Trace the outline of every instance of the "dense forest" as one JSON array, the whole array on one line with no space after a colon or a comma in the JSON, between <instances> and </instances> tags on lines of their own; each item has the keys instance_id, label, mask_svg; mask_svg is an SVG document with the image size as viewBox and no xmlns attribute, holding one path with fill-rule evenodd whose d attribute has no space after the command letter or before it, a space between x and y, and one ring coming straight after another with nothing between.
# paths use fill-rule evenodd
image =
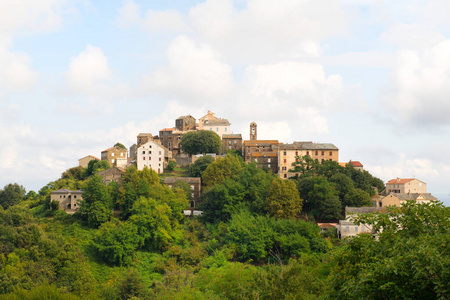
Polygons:
<instances>
[{"instance_id":1,"label":"dense forest","mask_svg":"<svg viewBox=\"0 0 450 300\"><path fill-rule=\"evenodd\" d=\"M259 169L253 164L245 164L238 154L216 159L200 158L186 170L172 166L171 171L160 176L148 168L140 171L133 167L127 168L121 185L113 182L105 186L96 172L110 167L108 163L91 161L87 168L75 167L64 172L59 180L48 183L37 192L27 191L18 184L7 184L0 192L0 299L295 299L450 299L450 210L439 202L421 205L409 203L400 208L388 208L386 213L360 216L357 221L373 225L377 236L361 235L345 241L336 240L334 230L321 231L316 222L342 219L345 206L371 206L371 196L384 188L383 182L366 171L361 172L348 165L344 168L333 162L320 163L300 156L293 169L299 176L283 181L268 171ZM191 195L190 186L178 181L172 189L161 183L161 176L181 175L201 177L203 193L198 209L205 213L200 217L187 217L182 213L188 206ZM83 198L78 212L72 215L58 209L58 203L50 201L50 192L64 188L83 191Z\"/></svg>"}]
</instances>

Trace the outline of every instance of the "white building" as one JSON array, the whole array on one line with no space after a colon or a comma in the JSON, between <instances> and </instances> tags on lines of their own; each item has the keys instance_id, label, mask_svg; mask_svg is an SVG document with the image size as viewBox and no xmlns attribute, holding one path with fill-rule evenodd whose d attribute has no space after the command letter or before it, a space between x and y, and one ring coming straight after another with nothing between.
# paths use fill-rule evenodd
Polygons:
<instances>
[{"instance_id":1,"label":"white building","mask_svg":"<svg viewBox=\"0 0 450 300\"><path fill-rule=\"evenodd\" d=\"M159 144L153 141L149 141L141 146L137 149L137 156L136 161L138 170L143 170L146 166L151 169L158 173L162 173L164 170L164 154L165 156L164 148Z\"/></svg>"}]
</instances>

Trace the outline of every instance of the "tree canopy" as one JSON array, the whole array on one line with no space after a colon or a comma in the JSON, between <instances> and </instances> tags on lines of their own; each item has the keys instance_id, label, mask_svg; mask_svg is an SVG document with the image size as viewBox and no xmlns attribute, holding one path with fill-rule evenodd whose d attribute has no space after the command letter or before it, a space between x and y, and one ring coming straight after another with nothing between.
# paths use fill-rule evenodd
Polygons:
<instances>
[{"instance_id":1,"label":"tree canopy","mask_svg":"<svg viewBox=\"0 0 450 300\"><path fill-rule=\"evenodd\" d=\"M180 142L180 146L182 151L186 153L191 155L205 153L214 153L218 154L221 148L221 139L216 133L212 131L201 130L199 131L190 131L183 135Z\"/></svg>"}]
</instances>

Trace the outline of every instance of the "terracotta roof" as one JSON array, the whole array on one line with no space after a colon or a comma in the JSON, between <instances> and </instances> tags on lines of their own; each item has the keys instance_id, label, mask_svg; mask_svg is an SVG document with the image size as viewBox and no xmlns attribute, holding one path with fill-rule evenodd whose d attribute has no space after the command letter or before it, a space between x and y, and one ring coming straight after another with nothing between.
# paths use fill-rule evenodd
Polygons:
<instances>
[{"instance_id":1,"label":"terracotta roof","mask_svg":"<svg viewBox=\"0 0 450 300\"><path fill-rule=\"evenodd\" d=\"M337 227L335 226L339 223L317 223L318 226L323 229Z\"/></svg>"},{"instance_id":2,"label":"terracotta roof","mask_svg":"<svg viewBox=\"0 0 450 300\"><path fill-rule=\"evenodd\" d=\"M175 130L175 127L171 128L166 128L159 130L162 131L171 131Z\"/></svg>"},{"instance_id":3,"label":"terracotta roof","mask_svg":"<svg viewBox=\"0 0 450 300\"><path fill-rule=\"evenodd\" d=\"M363 165L358 161L351 161L350 159L349 163L354 167L363 167Z\"/></svg>"},{"instance_id":4,"label":"terracotta roof","mask_svg":"<svg viewBox=\"0 0 450 300\"><path fill-rule=\"evenodd\" d=\"M250 154L252 158L253 157L261 157L265 156L272 157L276 157L278 156L278 152L254 152Z\"/></svg>"},{"instance_id":5,"label":"terracotta roof","mask_svg":"<svg viewBox=\"0 0 450 300\"><path fill-rule=\"evenodd\" d=\"M386 184L404 184L409 182L415 179L416 178L411 178L407 179L395 178L397 179L392 179L387 182Z\"/></svg>"},{"instance_id":6,"label":"terracotta roof","mask_svg":"<svg viewBox=\"0 0 450 300\"><path fill-rule=\"evenodd\" d=\"M223 134L222 137L222 139L229 138L238 138L242 139L242 135L240 134Z\"/></svg>"},{"instance_id":7,"label":"terracotta roof","mask_svg":"<svg viewBox=\"0 0 450 300\"><path fill-rule=\"evenodd\" d=\"M295 142L291 144L280 144L280 150L285 150L283 149L290 150L339 150L336 146L330 143L314 143L310 141L305 141L307 142Z\"/></svg>"},{"instance_id":8,"label":"terracotta roof","mask_svg":"<svg viewBox=\"0 0 450 300\"><path fill-rule=\"evenodd\" d=\"M250 145L267 144L279 144L279 141L277 140L254 140L256 141L251 140L247 140L243 142L245 143L243 144Z\"/></svg>"},{"instance_id":9,"label":"terracotta roof","mask_svg":"<svg viewBox=\"0 0 450 300\"><path fill-rule=\"evenodd\" d=\"M96 157L91 155L88 155L80 159L79 160L83 159L87 157L91 157L97 160L101 160L100 159Z\"/></svg>"}]
</instances>

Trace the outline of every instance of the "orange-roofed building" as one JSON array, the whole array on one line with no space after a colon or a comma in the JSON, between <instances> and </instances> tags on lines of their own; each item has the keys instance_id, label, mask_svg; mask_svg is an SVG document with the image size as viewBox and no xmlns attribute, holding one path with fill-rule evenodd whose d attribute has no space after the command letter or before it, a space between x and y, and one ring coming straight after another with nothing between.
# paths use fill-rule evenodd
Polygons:
<instances>
[{"instance_id":1,"label":"orange-roofed building","mask_svg":"<svg viewBox=\"0 0 450 300\"><path fill-rule=\"evenodd\" d=\"M426 193L426 183L417 179L413 178L395 178L397 179L392 179L387 182L386 185L385 194L387 195L391 193Z\"/></svg>"},{"instance_id":2,"label":"orange-roofed building","mask_svg":"<svg viewBox=\"0 0 450 300\"><path fill-rule=\"evenodd\" d=\"M246 163L255 162L259 168L270 169L274 174L278 173L278 154L279 140L257 140L256 123L252 122L250 126L250 132L251 140L247 140L243 142L243 153L244 159Z\"/></svg>"}]
</instances>

